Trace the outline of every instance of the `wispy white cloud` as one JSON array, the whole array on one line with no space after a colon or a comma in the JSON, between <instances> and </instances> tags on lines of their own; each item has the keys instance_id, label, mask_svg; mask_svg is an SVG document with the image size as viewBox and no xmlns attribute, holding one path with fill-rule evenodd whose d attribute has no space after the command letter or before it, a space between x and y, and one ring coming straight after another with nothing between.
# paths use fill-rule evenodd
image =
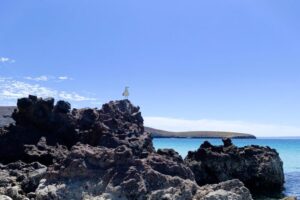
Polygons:
<instances>
[{"instance_id":1,"label":"wispy white cloud","mask_svg":"<svg viewBox=\"0 0 300 200\"><path fill-rule=\"evenodd\" d=\"M53 76L42 75L40 76L34 77L28 76L24 77L24 79L32 81L38 81L36 82L43 81L50 81L50 80L59 82L68 80L72 80L74 79L67 76L61 76L57 77Z\"/></svg>"},{"instance_id":2,"label":"wispy white cloud","mask_svg":"<svg viewBox=\"0 0 300 200\"><path fill-rule=\"evenodd\" d=\"M23 78L27 80L38 81L47 81L51 78L50 77L43 75L41 76L35 77L31 77L29 76Z\"/></svg>"},{"instance_id":3,"label":"wispy white cloud","mask_svg":"<svg viewBox=\"0 0 300 200\"><path fill-rule=\"evenodd\" d=\"M74 92L61 91L46 87L36 84L27 83L22 81L15 80L11 78L6 78L0 77L0 100L3 102L9 100L15 100L19 98L28 96L29 94L36 95L40 97L53 97L57 99L62 99L74 102L91 101L89 102L97 101L97 99L92 97L84 96Z\"/></svg>"},{"instance_id":4,"label":"wispy white cloud","mask_svg":"<svg viewBox=\"0 0 300 200\"><path fill-rule=\"evenodd\" d=\"M288 126L273 124L254 123L250 122L238 121L214 120L207 119L193 120L180 119L163 117L144 117L145 125L151 127L164 130L175 131L223 131L247 133L253 134L259 137L275 137L300 136L300 127L294 126Z\"/></svg>"},{"instance_id":5,"label":"wispy white cloud","mask_svg":"<svg viewBox=\"0 0 300 200\"><path fill-rule=\"evenodd\" d=\"M15 61L16 60L6 57L0 57L0 63L14 63Z\"/></svg>"},{"instance_id":6,"label":"wispy white cloud","mask_svg":"<svg viewBox=\"0 0 300 200\"><path fill-rule=\"evenodd\" d=\"M94 98L88 97L77 94L79 93L73 92L69 93L64 91L59 92L57 93L59 98L68 100L81 101L95 101L98 99Z\"/></svg>"},{"instance_id":7,"label":"wispy white cloud","mask_svg":"<svg viewBox=\"0 0 300 200\"><path fill-rule=\"evenodd\" d=\"M67 76L60 76L59 75L58 80L72 80L74 79Z\"/></svg>"}]
</instances>

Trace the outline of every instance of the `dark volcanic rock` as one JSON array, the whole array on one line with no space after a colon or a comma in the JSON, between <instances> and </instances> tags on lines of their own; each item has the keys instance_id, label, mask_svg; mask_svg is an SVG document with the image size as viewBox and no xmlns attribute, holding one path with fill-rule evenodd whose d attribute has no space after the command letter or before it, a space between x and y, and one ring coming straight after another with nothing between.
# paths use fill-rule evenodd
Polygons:
<instances>
[{"instance_id":1,"label":"dark volcanic rock","mask_svg":"<svg viewBox=\"0 0 300 200\"><path fill-rule=\"evenodd\" d=\"M241 182L237 180L230 181L223 183L201 187L197 185L193 171L187 166L177 152L171 149L154 151L150 134L144 131L143 120L139 108L134 106L127 100L109 102L100 109L72 109L68 102L62 101L55 103L53 98L42 99L35 96L31 96L18 100L17 107L12 116L16 123L4 128L0 128L0 198L21 200L30 198L39 200L58 199L126 199L131 200L135 199L142 200L146 199L153 200L190 200L194 199L205 200L221 200L225 199L244 200L252 200L251 195Z\"/></svg>"},{"instance_id":2,"label":"dark volcanic rock","mask_svg":"<svg viewBox=\"0 0 300 200\"><path fill-rule=\"evenodd\" d=\"M2 163L6 163L19 160L30 161L37 159L44 164L48 164L52 163L53 158L57 157L52 149L59 150L58 154L64 154L64 149L56 147L64 146L69 149L78 142L89 144L95 146L97 145L112 148L124 145L132 148L133 154L137 156L144 155L154 151L152 144L152 140L149 134L144 132L143 121L138 107L134 107L128 100L112 102L103 105L103 108L99 110L95 109L83 109L70 111L70 106L69 102L59 101L54 105L54 98L41 99L34 96L29 96L29 98L23 98L18 100L18 109L15 110L12 116L17 125L12 125L5 129L0 129L0 159ZM43 145L38 145L43 137Z\"/></svg>"},{"instance_id":3,"label":"dark volcanic rock","mask_svg":"<svg viewBox=\"0 0 300 200\"><path fill-rule=\"evenodd\" d=\"M71 107L70 103L63 101L59 100L61 101L58 101L54 108L54 112L59 113L69 113L71 108Z\"/></svg>"},{"instance_id":4,"label":"dark volcanic rock","mask_svg":"<svg viewBox=\"0 0 300 200\"><path fill-rule=\"evenodd\" d=\"M223 139L224 146L213 146L208 142L204 142L198 150L194 152L189 152L187 157L185 158L185 162L191 169L194 172L196 181L200 186L209 183L217 183L228 180L235 179L239 179L252 191L256 193L268 193L281 192L283 187L284 181L283 164L276 150L266 147L262 147L255 145L243 147L239 148L233 145L230 139Z\"/></svg>"},{"instance_id":5,"label":"dark volcanic rock","mask_svg":"<svg viewBox=\"0 0 300 200\"><path fill-rule=\"evenodd\" d=\"M121 146L114 149L103 147L95 147L85 144L78 144L72 147L71 152L60 167L49 167L47 176L41 182L36 191L37 199L48 199L50 195L54 199L91 199L96 196L99 199L143 199L158 200L162 199L171 200L190 200L194 199L205 200L223 200L227 199L248 200L252 199L248 189L238 180L231 181L214 185L208 185L201 188L195 183L193 174L189 168L183 164L183 160L179 164L163 156L163 157L155 153L151 153L147 158L134 158L131 149L125 146Z\"/></svg>"},{"instance_id":6,"label":"dark volcanic rock","mask_svg":"<svg viewBox=\"0 0 300 200\"><path fill-rule=\"evenodd\" d=\"M0 194L5 194L9 196L14 199L26 199L26 193L30 193L35 191L39 185L40 181L46 174L47 167L38 163L39 162L34 162L29 164L19 161L17 162L11 163L7 165L0 164Z\"/></svg>"},{"instance_id":7,"label":"dark volcanic rock","mask_svg":"<svg viewBox=\"0 0 300 200\"><path fill-rule=\"evenodd\" d=\"M43 200L43 195L49 196L42 193L54 183L60 182L65 184L65 187L71 187L75 183L81 187L82 187L82 191L75 191L71 190L62 198L70 198L71 193L80 196L83 191L89 192L87 191L95 190L100 194L105 193L111 197L114 195L119 196L123 196L129 199L138 199L143 197L155 190L167 187L171 178L168 177L163 174L158 172L151 167L152 163L147 159L134 158L131 149L123 145L114 149L103 147L95 147L85 144L78 144L73 147L70 154L63 162L63 166L57 169L49 167L47 180L37 192L39 197L40 195ZM185 166L181 165L181 169L177 169L183 174L184 178L193 178L192 172ZM154 160L158 163L168 166L164 163L166 159ZM93 183L85 187L83 186L87 183ZM185 170L189 172L188 174L184 174ZM156 159L152 157L149 159L153 160ZM57 188L57 192L59 192L60 188ZM174 162L173 165L177 165Z\"/></svg>"},{"instance_id":8,"label":"dark volcanic rock","mask_svg":"<svg viewBox=\"0 0 300 200\"><path fill-rule=\"evenodd\" d=\"M165 156L169 159L171 159L176 162L181 163L183 162L183 160L181 156L180 157L179 153L172 149L158 149L157 152L159 154Z\"/></svg>"},{"instance_id":9,"label":"dark volcanic rock","mask_svg":"<svg viewBox=\"0 0 300 200\"><path fill-rule=\"evenodd\" d=\"M226 138L222 139L224 146L225 147L229 147L233 145L233 144L230 138Z\"/></svg>"}]
</instances>

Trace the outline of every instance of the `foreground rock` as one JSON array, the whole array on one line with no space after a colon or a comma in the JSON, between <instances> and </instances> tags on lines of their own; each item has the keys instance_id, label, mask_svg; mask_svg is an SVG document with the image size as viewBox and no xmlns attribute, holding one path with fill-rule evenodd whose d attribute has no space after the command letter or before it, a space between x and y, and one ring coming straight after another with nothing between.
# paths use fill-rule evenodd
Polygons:
<instances>
[{"instance_id":1,"label":"foreground rock","mask_svg":"<svg viewBox=\"0 0 300 200\"><path fill-rule=\"evenodd\" d=\"M203 198L199 198L201 199L206 200L221 200L225 199L232 200L239 199L243 199L247 200L248 199L252 199L252 197L249 191L244 185L242 182L236 179L237 180L232 180L212 185L208 185L201 187L202 190L206 192L208 191Z\"/></svg>"},{"instance_id":2,"label":"foreground rock","mask_svg":"<svg viewBox=\"0 0 300 200\"><path fill-rule=\"evenodd\" d=\"M193 199L206 200L221 200L225 199L244 200L252 199L248 189L238 180L233 180L215 185L198 186L195 180L195 175L175 150L168 149L160 150L156 152L153 147L150 135L144 131L143 120L139 108L134 106L127 100L110 102L99 109L71 109L70 103L59 101L55 104L53 98L43 99L30 96L18 100L17 108L12 115L15 122L8 127L0 129L0 175L0 193L2 199L35 199L39 200L58 199L141 199L189 200Z\"/></svg>"},{"instance_id":3,"label":"foreground rock","mask_svg":"<svg viewBox=\"0 0 300 200\"><path fill-rule=\"evenodd\" d=\"M276 150L266 147L262 147L255 145L248 146L239 148L232 144L230 139L223 140L224 146L213 146L208 142L204 142L196 152L189 152L187 157L185 158L185 162L190 168L194 172L196 180L199 185L203 185L209 183L216 183L237 178L243 182L252 192L260 194L271 194L276 192L278 193L282 192L284 181L283 164Z\"/></svg>"},{"instance_id":4,"label":"foreground rock","mask_svg":"<svg viewBox=\"0 0 300 200\"><path fill-rule=\"evenodd\" d=\"M235 197L231 199L252 199L249 190L238 180L211 186L211 185L200 188L194 181L194 176L188 167L184 166L182 161L177 163L172 160L154 153L145 158L133 159L131 150L122 145L114 150L101 147L94 147L80 144L73 147L69 156L64 162L63 167L53 168L49 168L47 177L41 181L39 186L36 191L36 198L46 200L50 196L55 199L57 198L66 199L88 199L94 197L105 199L151 199L155 200L164 199L168 200L179 199L185 200L188 199L225 199Z\"/></svg>"}]
</instances>

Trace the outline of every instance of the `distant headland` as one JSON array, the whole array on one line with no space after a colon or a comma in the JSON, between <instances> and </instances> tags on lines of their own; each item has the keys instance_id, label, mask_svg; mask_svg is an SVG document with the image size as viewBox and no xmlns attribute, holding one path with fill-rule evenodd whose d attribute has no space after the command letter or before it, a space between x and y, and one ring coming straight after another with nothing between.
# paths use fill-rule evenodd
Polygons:
<instances>
[{"instance_id":1,"label":"distant headland","mask_svg":"<svg viewBox=\"0 0 300 200\"><path fill-rule=\"evenodd\" d=\"M0 127L2 127L11 124L9 123L13 123L14 121L11 116L11 115L16 107L12 106L0 106Z\"/></svg>"},{"instance_id":2,"label":"distant headland","mask_svg":"<svg viewBox=\"0 0 300 200\"><path fill-rule=\"evenodd\" d=\"M215 131L194 131L176 132L166 131L152 128L148 127L145 127L145 130L150 133L151 133L152 137L157 138L227 138L246 139L255 139L257 138L253 135L244 133L233 132Z\"/></svg>"}]
</instances>

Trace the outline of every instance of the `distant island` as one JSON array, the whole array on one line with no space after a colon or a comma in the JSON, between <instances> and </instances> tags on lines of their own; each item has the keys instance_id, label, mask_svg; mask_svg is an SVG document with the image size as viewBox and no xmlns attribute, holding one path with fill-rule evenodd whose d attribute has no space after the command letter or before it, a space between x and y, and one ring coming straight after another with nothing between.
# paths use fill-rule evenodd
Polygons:
<instances>
[{"instance_id":1,"label":"distant island","mask_svg":"<svg viewBox=\"0 0 300 200\"><path fill-rule=\"evenodd\" d=\"M11 117L11 115L16 107L12 106L0 106L0 127L2 127L14 122L14 121Z\"/></svg>"},{"instance_id":2,"label":"distant island","mask_svg":"<svg viewBox=\"0 0 300 200\"><path fill-rule=\"evenodd\" d=\"M151 134L153 138L226 138L232 138L249 139L253 139L257 138L254 135L242 133L233 132L215 131L196 131L176 132L166 131L152 128L148 127L145 127L145 130ZM14 122L14 121L11 117L11 115L13 111L16 107L12 106L0 106L0 127L2 127Z\"/></svg>"},{"instance_id":3,"label":"distant island","mask_svg":"<svg viewBox=\"0 0 300 200\"><path fill-rule=\"evenodd\" d=\"M177 132L173 132L156 129L148 127L145 127L145 130L153 135L152 136L152 137L157 138L230 138L249 139L255 139L257 138L253 135L244 133L233 132L215 131L195 131Z\"/></svg>"}]
</instances>

